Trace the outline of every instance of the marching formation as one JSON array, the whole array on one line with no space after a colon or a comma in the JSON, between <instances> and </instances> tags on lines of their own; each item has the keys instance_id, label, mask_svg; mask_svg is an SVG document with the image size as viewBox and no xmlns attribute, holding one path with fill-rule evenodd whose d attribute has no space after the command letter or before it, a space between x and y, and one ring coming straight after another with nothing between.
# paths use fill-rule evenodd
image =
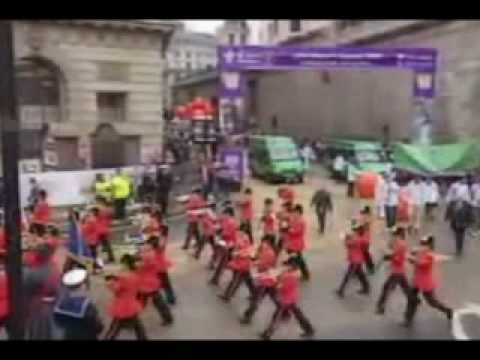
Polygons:
<instances>
[{"instance_id":1,"label":"marching formation","mask_svg":"<svg viewBox=\"0 0 480 360\"><path fill-rule=\"evenodd\" d=\"M168 259L169 230L164 213L164 204L144 203L134 222L138 227L134 250L122 254L114 253L111 242L111 227L116 214L123 215L125 202L101 196L107 190L99 185L95 202L82 211L70 210L68 216L68 236L64 238L60 229L52 224L52 212L46 191L36 187L30 206L26 209L23 223L24 281L26 299L27 339L96 339L115 340L123 330L132 330L139 341L149 338L140 315L151 305L158 315L159 325L168 327L175 323L175 306L178 301L169 272L173 263ZM207 256L205 272L210 272L208 283L222 301L229 303L243 285L249 294L238 322L248 325L267 298L275 307L260 337L268 341L280 325L293 316L303 330L301 337L311 338L315 333L314 326L300 307L302 282L311 282L310 268L305 259L307 225L303 208L291 186L280 186L276 198L264 198L260 222L256 222L253 190L247 187L237 198L219 204L195 187L189 195L177 200L185 204L187 230L182 249L199 262ZM435 236L422 236L424 219L433 222L440 197L439 186L431 180L415 179L402 188L391 175L378 185L375 207L364 206L352 220L342 237L346 248L347 261L345 273L335 293L342 300L354 278L360 282L358 293L367 296L373 293L369 278L384 264L388 264L387 275L376 303L376 313L382 315L393 292L399 286L406 300L403 324L411 327L422 298L427 304L443 313L448 320L452 319L454 310L439 300L436 292L439 283L436 266L450 257L435 252ZM462 255L466 230L474 221L480 193L478 185L469 186L467 181L461 180L451 185L446 195L446 217L454 233L456 255ZM1 226L0 238L0 326L7 326L10 306L8 302L8 280L4 270L8 238ZM311 204L317 214L320 235L325 233L327 214L333 212L333 201L330 193L324 186L314 194ZM108 307L109 325L105 326L102 316L90 293L92 276L103 276L110 298ZM375 234L372 229L376 217L385 216L389 240L383 254L374 256L372 252ZM105 267L100 255L104 251L110 267ZM68 254L65 262L60 255L64 249ZM402 214L406 210L408 221L403 221ZM402 207L407 197L408 210Z\"/></svg>"}]
</instances>

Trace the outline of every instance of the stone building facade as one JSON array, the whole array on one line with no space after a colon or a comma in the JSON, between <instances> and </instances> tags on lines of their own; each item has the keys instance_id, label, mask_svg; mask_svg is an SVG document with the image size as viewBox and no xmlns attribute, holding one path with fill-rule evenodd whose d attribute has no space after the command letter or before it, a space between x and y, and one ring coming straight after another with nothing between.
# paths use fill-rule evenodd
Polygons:
<instances>
[{"instance_id":1,"label":"stone building facade","mask_svg":"<svg viewBox=\"0 0 480 360\"><path fill-rule=\"evenodd\" d=\"M320 71L266 72L253 75L255 79L250 85L250 93L255 99L255 109L251 109L260 126L267 131L271 128L271 117L277 116L280 131L300 137L350 136L371 137L381 137L383 126L389 125L392 138L397 139L407 138L411 131L414 104L412 92L413 76L410 72L398 70L318 70ZM277 44L301 46L356 46L379 47L430 47L438 49L439 55L438 72L436 81L438 93L432 105L433 129L437 138L460 138L480 135L480 41L480 21L435 21L431 20L381 21L334 21L326 28L323 23L316 30L312 28L304 33L278 40Z\"/></svg>"},{"instance_id":2,"label":"stone building facade","mask_svg":"<svg viewBox=\"0 0 480 360\"><path fill-rule=\"evenodd\" d=\"M17 87L19 111L22 127L22 157L33 158L38 152L38 146L28 146L38 142L38 131L43 129L54 142L58 159L57 169L71 169L129 165L147 162L160 150L162 143L163 112L162 97L163 93L162 74L165 64L165 52L171 35L176 27L175 22L159 21L152 22L140 21L53 20L49 21L19 21L14 24Z\"/></svg>"},{"instance_id":3,"label":"stone building facade","mask_svg":"<svg viewBox=\"0 0 480 360\"><path fill-rule=\"evenodd\" d=\"M172 89L175 83L197 72L206 72L216 68L217 62L217 53L218 39L213 35L188 31L181 27L172 36L167 52L167 62L164 73L164 81L165 85L164 92L164 105L166 109L172 109L173 103L173 96Z\"/></svg>"}]
</instances>

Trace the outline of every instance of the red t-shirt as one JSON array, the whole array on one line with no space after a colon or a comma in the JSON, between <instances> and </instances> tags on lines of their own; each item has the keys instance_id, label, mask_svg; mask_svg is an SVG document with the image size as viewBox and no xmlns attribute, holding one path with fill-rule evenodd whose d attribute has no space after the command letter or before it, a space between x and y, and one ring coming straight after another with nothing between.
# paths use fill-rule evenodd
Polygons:
<instances>
[{"instance_id":1,"label":"red t-shirt","mask_svg":"<svg viewBox=\"0 0 480 360\"><path fill-rule=\"evenodd\" d=\"M407 257L407 244L405 240L401 239L396 239L393 244L393 250L391 260L391 270L392 274L405 274L405 265Z\"/></svg>"},{"instance_id":2,"label":"red t-shirt","mask_svg":"<svg viewBox=\"0 0 480 360\"><path fill-rule=\"evenodd\" d=\"M8 282L6 273L2 271L0 274L0 319L3 319L9 315L8 286Z\"/></svg>"},{"instance_id":3,"label":"red t-shirt","mask_svg":"<svg viewBox=\"0 0 480 360\"><path fill-rule=\"evenodd\" d=\"M299 299L299 287L298 276L295 271L286 271L280 275L278 280L279 282L279 297L281 304L285 306L297 303Z\"/></svg>"},{"instance_id":4,"label":"red t-shirt","mask_svg":"<svg viewBox=\"0 0 480 360\"><path fill-rule=\"evenodd\" d=\"M233 245L236 243L237 233L238 224L235 218L233 217L227 216L222 219L221 224L221 229L222 239L229 245Z\"/></svg>"},{"instance_id":5,"label":"red t-shirt","mask_svg":"<svg viewBox=\"0 0 480 360\"><path fill-rule=\"evenodd\" d=\"M433 291L437 286L437 282L434 275L434 270L435 264L434 255L431 250L425 250L427 251L422 251L417 254L416 259L414 274L413 283L420 291L427 291L425 292Z\"/></svg>"},{"instance_id":6,"label":"red t-shirt","mask_svg":"<svg viewBox=\"0 0 480 360\"><path fill-rule=\"evenodd\" d=\"M158 276L158 264L159 266L157 255L154 249L150 249L148 250L142 250L141 255L141 264L138 268L136 272L138 276L139 280L139 292L149 294L158 290L161 286L160 280Z\"/></svg>"},{"instance_id":7,"label":"red t-shirt","mask_svg":"<svg viewBox=\"0 0 480 360\"><path fill-rule=\"evenodd\" d=\"M251 245L248 236L242 233L237 233L237 242L235 246L235 251L236 253L233 258L229 263L229 267L235 270L242 272L247 272L251 269L252 260L249 251L251 249Z\"/></svg>"},{"instance_id":8,"label":"red t-shirt","mask_svg":"<svg viewBox=\"0 0 480 360\"><path fill-rule=\"evenodd\" d=\"M305 247L305 243L306 225L305 221L302 217L298 218L292 217L290 221L290 226L288 231L287 242L285 245L286 249L296 252L303 251Z\"/></svg>"},{"instance_id":9,"label":"red t-shirt","mask_svg":"<svg viewBox=\"0 0 480 360\"><path fill-rule=\"evenodd\" d=\"M193 222L197 222L199 218L199 216L190 212L192 210L197 210L205 207L206 206L206 202L205 201L201 196L196 194L195 194L190 195L190 196L186 206L187 212L187 218L188 222L192 223Z\"/></svg>"},{"instance_id":10,"label":"red t-shirt","mask_svg":"<svg viewBox=\"0 0 480 360\"><path fill-rule=\"evenodd\" d=\"M7 242L5 230L4 228L0 228L0 254L6 252L7 244Z\"/></svg>"},{"instance_id":11,"label":"red t-shirt","mask_svg":"<svg viewBox=\"0 0 480 360\"><path fill-rule=\"evenodd\" d=\"M88 217L81 226L82 234L84 236L86 243L90 246L97 246L99 242L99 228L98 219L92 217Z\"/></svg>"},{"instance_id":12,"label":"red t-shirt","mask_svg":"<svg viewBox=\"0 0 480 360\"><path fill-rule=\"evenodd\" d=\"M35 207L33 213L33 222L44 224L48 224L50 221L50 214L51 212L50 207L47 201L39 201Z\"/></svg>"},{"instance_id":13,"label":"red t-shirt","mask_svg":"<svg viewBox=\"0 0 480 360\"><path fill-rule=\"evenodd\" d=\"M251 196L248 196L242 201L241 206L241 219L245 221L251 221L253 218L253 201Z\"/></svg>"},{"instance_id":14,"label":"red t-shirt","mask_svg":"<svg viewBox=\"0 0 480 360\"><path fill-rule=\"evenodd\" d=\"M356 234L353 234L350 239L346 242L348 257L348 261L352 264L363 264L364 260L363 244L364 244L361 237Z\"/></svg>"},{"instance_id":15,"label":"red t-shirt","mask_svg":"<svg viewBox=\"0 0 480 360\"><path fill-rule=\"evenodd\" d=\"M264 227L263 225L263 230L264 234L270 235L274 235L275 233L276 218L274 213L273 211L269 211L264 217L263 221Z\"/></svg>"},{"instance_id":16,"label":"red t-shirt","mask_svg":"<svg viewBox=\"0 0 480 360\"><path fill-rule=\"evenodd\" d=\"M274 267L276 263L276 259L277 257L276 253L272 247L268 244L262 244L261 247L258 257L258 262L257 267L259 272L264 272Z\"/></svg>"},{"instance_id":17,"label":"red t-shirt","mask_svg":"<svg viewBox=\"0 0 480 360\"><path fill-rule=\"evenodd\" d=\"M98 222L98 226L99 236L107 236L110 232L110 227L112 220L112 211L108 208L103 208L99 211Z\"/></svg>"},{"instance_id":18,"label":"red t-shirt","mask_svg":"<svg viewBox=\"0 0 480 360\"><path fill-rule=\"evenodd\" d=\"M118 278L108 283L108 287L112 290L114 297L109 307L109 314L115 319L121 319L132 318L141 312L143 307L138 299L139 286L138 288L139 278L134 272L125 272L118 275Z\"/></svg>"},{"instance_id":19,"label":"red t-shirt","mask_svg":"<svg viewBox=\"0 0 480 360\"><path fill-rule=\"evenodd\" d=\"M205 236L210 237L215 235L217 220L215 216L209 211L202 216L201 222L202 226L202 230Z\"/></svg>"}]
</instances>

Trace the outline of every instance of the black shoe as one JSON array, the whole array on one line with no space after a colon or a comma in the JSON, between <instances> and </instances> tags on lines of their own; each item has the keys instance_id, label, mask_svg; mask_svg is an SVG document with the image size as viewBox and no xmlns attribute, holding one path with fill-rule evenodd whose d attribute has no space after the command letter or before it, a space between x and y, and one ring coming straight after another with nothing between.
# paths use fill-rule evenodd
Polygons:
<instances>
[{"instance_id":1,"label":"black shoe","mask_svg":"<svg viewBox=\"0 0 480 360\"><path fill-rule=\"evenodd\" d=\"M219 294L218 296L217 294L217 297L225 302L229 302L230 300L231 299L223 294Z\"/></svg>"},{"instance_id":2,"label":"black shoe","mask_svg":"<svg viewBox=\"0 0 480 360\"><path fill-rule=\"evenodd\" d=\"M244 317L239 320L240 324L244 325L248 325L251 324L251 319Z\"/></svg>"},{"instance_id":3,"label":"black shoe","mask_svg":"<svg viewBox=\"0 0 480 360\"><path fill-rule=\"evenodd\" d=\"M271 335L266 332L261 332L263 333L259 334L259 337L263 340L267 341L271 339Z\"/></svg>"},{"instance_id":4,"label":"black shoe","mask_svg":"<svg viewBox=\"0 0 480 360\"><path fill-rule=\"evenodd\" d=\"M174 323L173 318L172 320L164 321L162 322L162 326L169 326L173 325L173 321Z\"/></svg>"},{"instance_id":5,"label":"black shoe","mask_svg":"<svg viewBox=\"0 0 480 360\"><path fill-rule=\"evenodd\" d=\"M337 297L342 298L344 298L344 293L342 291L338 290L336 290L335 293L337 296Z\"/></svg>"},{"instance_id":6,"label":"black shoe","mask_svg":"<svg viewBox=\"0 0 480 360\"><path fill-rule=\"evenodd\" d=\"M305 338L309 338L313 337L313 336L315 332L312 328L311 330L303 332L304 333L300 334L300 337Z\"/></svg>"},{"instance_id":7,"label":"black shoe","mask_svg":"<svg viewBox=\"0 0 480 360\"><path fill-rule=\"evenodd\" d=\"M406 328L410 328L412 326L412 322L407 320L404 320L401 324L402 327Z\"/></svg>"},{"instance_id":8,"label":"black shoe","mask_svg":"<svg viewBox=\"0 0 480 360\"><path fill-rule=\"evenodd\" d=\"M357 291L357 294L369 296L367 295L370 295L370 290L365 289L361 289Z\"/></svg>"},{"instance_id":9,"label":"black shoe","mask_svg":"<svg viewBox=\"0 0 480 360\"><path fill-rule=\"evenodd\" d=\"M375 313L379 315L384 315L385 313L385 309L382 307L377 307L376 311Z\"/></svg>"}]
</instances>

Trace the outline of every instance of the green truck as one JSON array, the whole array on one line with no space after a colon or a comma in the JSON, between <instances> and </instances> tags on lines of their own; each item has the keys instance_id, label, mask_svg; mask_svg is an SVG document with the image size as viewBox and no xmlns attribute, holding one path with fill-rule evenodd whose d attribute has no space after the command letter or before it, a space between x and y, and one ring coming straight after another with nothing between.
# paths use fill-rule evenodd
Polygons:
<instances>
[{"instance_id":1,"label":"green truck","mask_svg":"<svg viewBox=\"0 0 480 360\"><path fill-rule=\"evenodd\" d=\"M327 142L327 167L333 175L337 175L334 169L334 161L337 156L341 155L345 161L345 165L342 171L340 171L340 179L345 180L347 176L347 163L352 164L355 170L355 173L370 171L380 173L387 171L390 165L387 155L384 148L380 142L376 141L341 139L336 138Z\"/></svg>"},{"instance_id":2,"label":"green truck","mask_svg":"<svg viewBox=\"0 0 480 360\"><path fill-rule=\"evenodd\" d=\"M305 168L297 146L292 138L284 136L251 136L249 139L249 159L252 176L261 178L271 182L295 182L302 183L304 179Z\"/></svg>"}]
</instances>

